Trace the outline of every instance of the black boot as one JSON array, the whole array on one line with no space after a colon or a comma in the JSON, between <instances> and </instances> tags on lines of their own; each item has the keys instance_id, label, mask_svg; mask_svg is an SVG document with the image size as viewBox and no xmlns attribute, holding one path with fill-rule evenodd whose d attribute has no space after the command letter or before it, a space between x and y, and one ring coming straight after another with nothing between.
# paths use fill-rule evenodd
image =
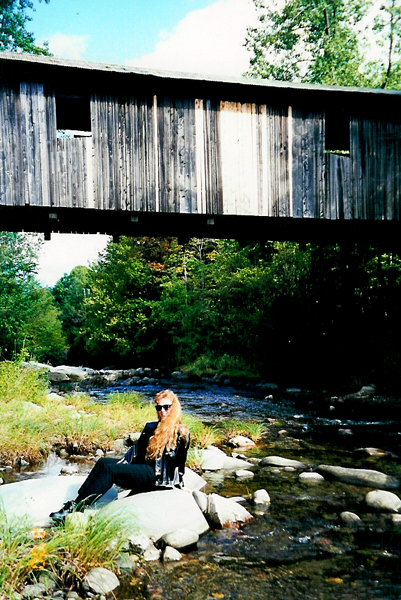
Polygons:
<instances>
[{"instance_id":1,"label":"black boot","mask_svg":"<svg viewBox=\"0 0 401 600\"><path fill-rule=\"evenodd\" d=\"M67 515L73 512L82 512L84 508L84 503L80 502L80 504L73 500L70 500L65 503L61 509L55 512L50 513L49 517L57 523L63 523Z\"/></svg>"}]
</instances>

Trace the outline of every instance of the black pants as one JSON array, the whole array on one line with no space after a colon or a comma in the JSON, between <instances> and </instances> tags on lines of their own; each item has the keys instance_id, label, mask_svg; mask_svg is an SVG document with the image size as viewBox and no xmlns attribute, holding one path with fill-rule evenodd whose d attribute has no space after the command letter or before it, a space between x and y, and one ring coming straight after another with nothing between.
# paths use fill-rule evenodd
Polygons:
<instances>
[{"instance_id":1,"label":"black pants","mask_svg":"<svg viewBox=\"0 0 401 600\"><path fill-rule=\"evenodd\" d=\"M86 479L78 491L77 502L85 500L88 502L93 501L101 496L105 493L115 484L126 489L130 489L135 493L150 491L154 487L155 481L155 474L153 466L146 464L124 464L113 458L101 458L96 463Z\"/></svg>"}]
</instances>

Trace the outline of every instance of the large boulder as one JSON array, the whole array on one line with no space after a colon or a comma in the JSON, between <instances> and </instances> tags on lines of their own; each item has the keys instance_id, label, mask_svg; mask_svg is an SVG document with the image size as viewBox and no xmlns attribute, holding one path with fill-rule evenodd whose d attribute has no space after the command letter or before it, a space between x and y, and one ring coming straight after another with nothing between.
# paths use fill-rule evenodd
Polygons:
<instances>
[{"instance_id":1,"label":"large boulder","mask_svg":"<svg viewBox=\"0 0 401 600\"><path fill-rule=\"evenodd\" d=\"M60 509L65 502L76 497L77 493L85 478L85 476L53 476L37 479L33 479L2 485L0 489L0 503L9 519L26 519L28 523L37 526L45 526L50 524L49 514ZM97 505L102 505L116 499L118 493L112 487L100 500Z\"/></svg>"},{"instance_id":2,"label":"large boulder","mask_svg":"<svg viewBox=\"0 0 401 600\"><path fill-rule=\"evenodd\" d=\"M179 529L188 529L200 535L208 530L208 524L192 495L186 491L175 489L155 491L133 495L109 504L101 509L109 515L123 518L127 537L136 533L143 533L156 541L166 534Z\"/></svg>"},{"instance_id":3,"label":"large boulder","mask_svg":"<svg viewBox=\"0 0 401 600\"><path fill-rule=\"evenodd\" d=\"M398 478L390 476L378 471L367 469L359 469L327 465L319 465L316 471L326 477L330 477L342 482L354 485L370 487L376 487L382 489L397 489L400 485L400 481Z\"/></svg>"}]
</instances>

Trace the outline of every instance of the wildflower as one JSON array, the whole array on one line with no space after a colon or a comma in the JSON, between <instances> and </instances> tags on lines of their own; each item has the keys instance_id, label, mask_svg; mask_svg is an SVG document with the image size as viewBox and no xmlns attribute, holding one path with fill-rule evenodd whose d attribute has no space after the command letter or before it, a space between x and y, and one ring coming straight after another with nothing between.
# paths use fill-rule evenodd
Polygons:
<instances>
[{"instance_id":1,"label":"wildflower","mask_svg":"<svg viewBox=\"0 0 401 600\"><path fill-rule=\"evenodd\" d=\"M32 568L40 569L44 569L45 565L46 549L46 544L39 544L41 545L36 545L32 547L31 551L30 566Z\"/></svg>"},{"instance_id":2,"label":"wildflower","mask_svg":"<svg viewBox=\"0 0 401 600\"><path fill-rule=\"evenodd\" d=\"M46 531L42 528L33 528L32 532L31 530L31 535L33 539L44 539L46 536Z\"/></svg>"}]
</instances>

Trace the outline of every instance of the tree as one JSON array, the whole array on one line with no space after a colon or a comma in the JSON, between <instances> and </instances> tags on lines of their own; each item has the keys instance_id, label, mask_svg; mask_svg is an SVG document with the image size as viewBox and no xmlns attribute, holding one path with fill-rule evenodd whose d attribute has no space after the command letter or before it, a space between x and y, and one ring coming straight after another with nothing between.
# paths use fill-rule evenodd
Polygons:
<instances>
[{"instance_id":1,"label":"tree","mask_svg":"<svg viewBox=\"0 0 401 600\"><path fill-rule=\"evenodd\" d=\"M35 44L34 35L26 29L26 22L33 20L27 13L28 10L34 10L33 0L0 0L0 51L6 51L30 53L34 54L51 55L46 42L42 47ZM47 3L51 0L43 0Z\"/></svg>"},{"instance_id":2,"label":"tree","mask_svg":"<svg viewBox=\"0 0 401 600\"><path fill-rule=\"evenodd\" d=\"M68 361L77 364L81 364L85 357L84 340L85 306L85 299L90 295L90 268L81 265L72 269L71 273L65 275L57 282L52 291L56 303L59 309L64 333L67 338L69 346Z\"/></svg>"},{"instance_id":3,"label":"tree","mask_svg":"<svg viewBox=\"0 0 401 600\"><path fill-rule=\"evenodd\" d=\"M374 63L368 63L372 73L372 81L375 76L375 87L388 88L399 88L401 85L401 58L397 61L395 57L400 57L401 51L401 5L399 0L384 0L381 4L380 9L374 21L373 31L379 35L378 44L383 48L384 52L383 59Z\"/></svg>"},{"instance_id":4,"label":"tree","mask_svg":"<svg viewBox=\"0 0 401 600\"><path fill-rule=\"evenodd\" d=\"M334 85L357 86L395 87L400 85L401 62L394 59L400 48L400 11L399 0L384 0L378 14L372 16L377 5L370 0L287 0L268 4L265 0L254 0L259 15L260 27L249 28L245 45L252 54L248 75L263 78ZM387 48L382 61L365 59L372 44L378 49L379 45Z\"/></svg>"},{"instance_id":5,"label":"tree","mask_svg":"<svg viewBox=\"0 0 401 600\"><path fill-rule=\"evenodd\" d=\"M85 300L85 320L84 331L86 350L96 359L97 364L111 361L130 365L147 356L154 345L154 340L151 330L151 320L154 301L159 297L158 284L160 265L156 263L146 263L141 252L147 246L135 238L122 238L118 244L110 243L101 259L91 270L90 287L90 295Z\"/></svg>"},{"instance_id":6,"label":"tree","mask_svg":"<svg viewBox=\"0 0 401 600\"><path fill-rule=\"evenodd\" d=\"M67 348L67 342L62 330L62 324L60 318L60 312L56 305L54 298L50 290L35 285L30 292L29 297L30 309L26 316L26 320L22 329L24 340L25 349L37 360L43 362L50 362L54 364L58 364L63 361Z\"/></svg>"}]
</instances>

